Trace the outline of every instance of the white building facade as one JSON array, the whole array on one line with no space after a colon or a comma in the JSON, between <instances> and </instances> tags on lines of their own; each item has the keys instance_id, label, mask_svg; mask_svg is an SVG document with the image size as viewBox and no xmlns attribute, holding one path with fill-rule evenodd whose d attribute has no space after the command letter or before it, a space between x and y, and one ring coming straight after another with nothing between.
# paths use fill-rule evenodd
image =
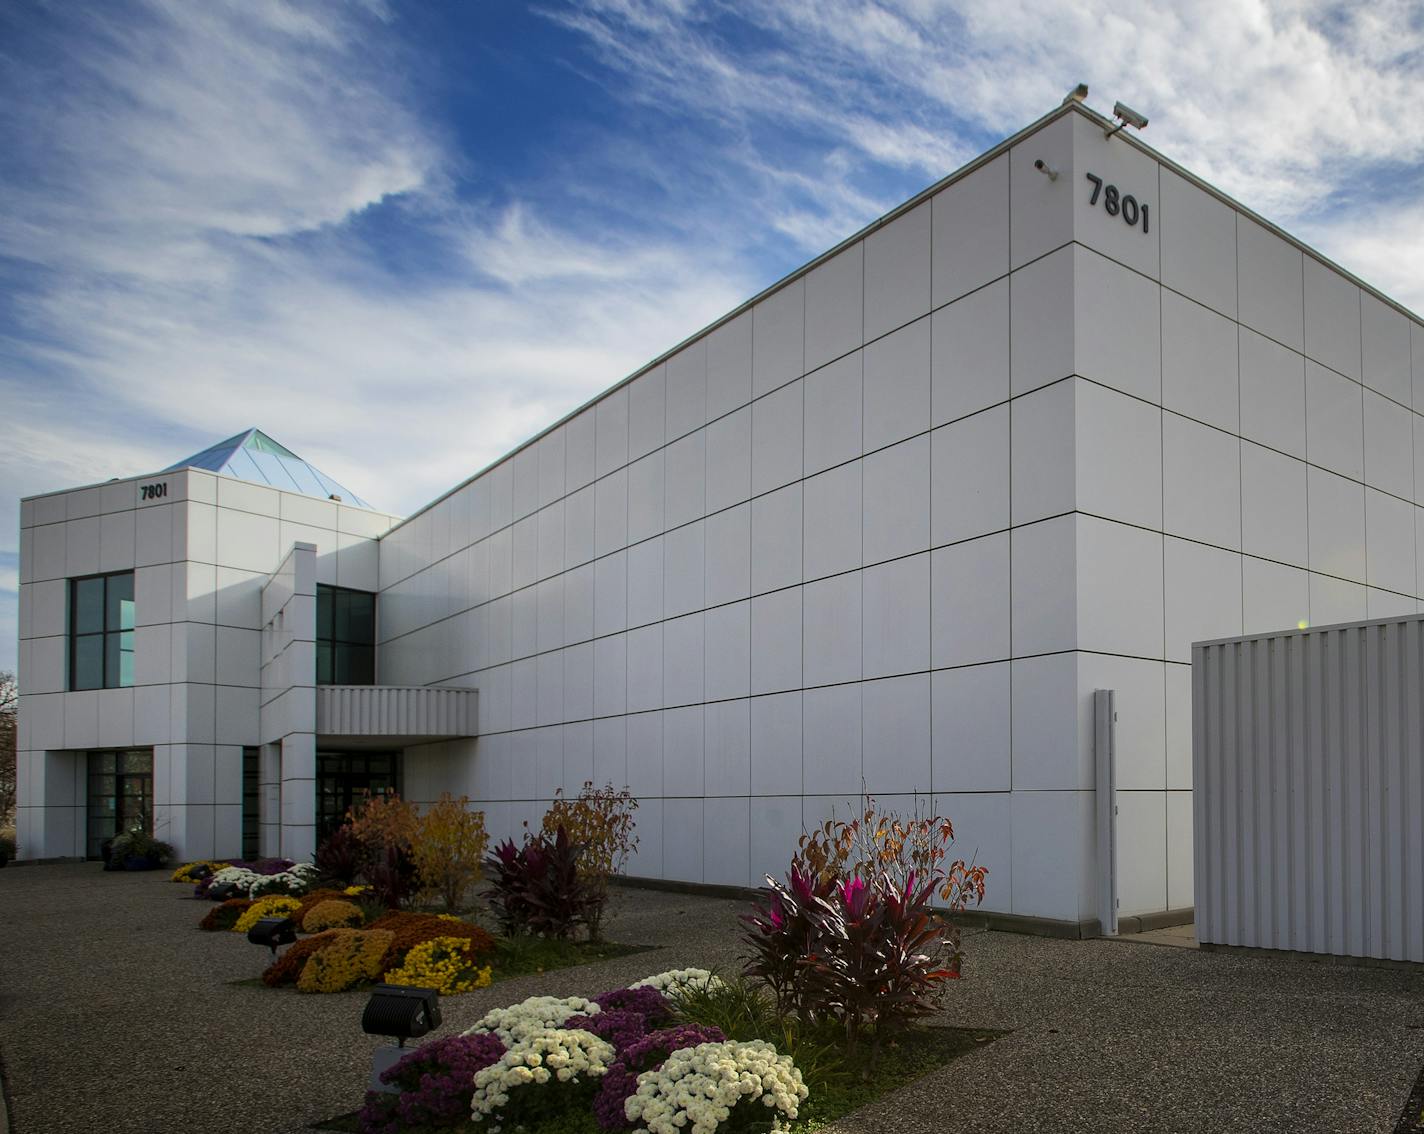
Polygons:
<instances>
[{"instance_id":1,"label":"white building facade","mask_svg":"<svg viewBox=\"0 0 1424 1134\"><path fill-rule=\"evenodd\" d=\"M1274 229L1080 106L1064 106L672 351L403 523L371 511L194 471L170 473L163 502L135 499L150 477L25 501L21 521L21 857L84 854L87 752L152 746L157 831L189 855L239 853L243 748L264 852L310 854L324 796L361 780L360 752L387 754L408 799L468 793L498 835L538 819L555 789L612 781L639 797L637 877L744 887L784 868L802 828L854 808L862 790L898 809L932 808L954 820L961 850L989 867L987 910L1091 932L1100 907L1092 691L1115 689L1120 912L1179 911L1192 904L1190 644L1197 640L1418 610L1416 439L1424 440L1424 339L1412 316ZM133 688L69 692L69 579L134 569ZM324 647L309 615L326 586L376 594L375 687L324 692L307 661ZM397 723L359 703L384 689L418 691Z\"/></svg>"}]
</instances>

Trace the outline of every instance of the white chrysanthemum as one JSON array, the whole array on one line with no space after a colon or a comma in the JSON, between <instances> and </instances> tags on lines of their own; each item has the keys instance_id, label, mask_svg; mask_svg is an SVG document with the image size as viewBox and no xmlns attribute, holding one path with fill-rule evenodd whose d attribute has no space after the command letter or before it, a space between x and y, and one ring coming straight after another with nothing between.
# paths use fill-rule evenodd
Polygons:
<instances>
[{"instance_id":1,"label":"white chrysanthemum","mask_svg":"<svg viewBox=\"0 0 1424 1134\"><path fill-rule=\"evenodd\" d=\"M696 968L686 968L663 972L643 979L631 985L631 988L651 988L671 999L676 999L687 991L704 990L716 991L725 987L725 983L708 970Z\"/></svg>"},{"instance_id":2,"label":"white chrysanthemum","mask_svg":"<svg viewBox=\"0 0 1424 1134\"><path fill-rule=\"evenodd\" d=\"M653 1134L713 1134L743 1099L750 1103L760 1099L763 1105L775 1111L771 1130L787 1130L787 1124L798 1116L798 1106L809 1094L793 1061L763 1041L705 1043L673 1052L659 1070L639 1074L636 1093L625 1101L625 1117Z\"/></svg>"},{"instance_id":3,"label":"white chrysanthemum","mask_svg":"<svg viewBox=\"0 0 1424 1134\"><path fill-rule=\"evenodd\" d=\"M509 1048L513 1048L539 1032L560 1028L570 1017L577 1015L595 1015L601 1010L599 1004L581 997L558 998L550 996L529 997L515 1006L490 1011L462 1035L493 1033Z\"/></svg>"},{"instance_id":4,"label":"white chrysanthemum","mask_svg":"<svg viewBox=\"0 0 1424 1134\"><path fill-rule=\"evenodd\" d=\"M582 1077L601 1078L616 1057L615 1049L606 1041L584 1030L552 1028L536 1031L508 1050L498 1062L475 1073L471 1107L472 1119L477 1122L496 1117L510 1101L509 1091L530 1084L543 1085L553 1081L578 1083Z\"/></svg>"},{"instance_id":5,"label":"white chrysanthemum","mask_svg":"<svg viewBox=\"0 0 1424 1134\"><path fill-rule=\"evenodd\" d=\"M212 877L210 884L231 883L247 897L252 898L274 893L302 894L306 892L319 875L315 866L309 863L295 865L287 870L273 875L264 875L242 867L229 866L216 871Z\"/></svg>"}]
</instances>

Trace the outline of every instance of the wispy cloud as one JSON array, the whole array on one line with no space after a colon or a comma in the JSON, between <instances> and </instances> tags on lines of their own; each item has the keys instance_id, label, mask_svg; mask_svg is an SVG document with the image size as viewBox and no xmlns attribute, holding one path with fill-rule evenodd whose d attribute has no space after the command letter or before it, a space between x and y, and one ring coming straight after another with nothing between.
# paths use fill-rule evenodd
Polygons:
<instances>
[{"instance_id":1,"label":"wispy cloud","mask_svg":"<svg viewBox=\"0 0 1424 1134\"><path fill-rule=\"evenodd\" d=\"M15 496L158 467L248 425L260 425L381 507L411 510L770 282L1053 106L1076 81L1090 81L1097 106L1121 98L1152 116L1146 140L1418 309L1424 287L1410 267L1424 252L1424 115L1424 17L1416 3L1239 0L1064 5L1048 0L886 0L559 0L511 33L493 18L449 42L409 10L379 3L145 0L83 7L20 0L0 14L0 395L12 413L0 462L0 557L14 552ZM474 48L541 69L515 143L500 144L499 91L490 88L474 126L451 109L456 87L499 80L468 62ZM0 594L0 631L14 611ZM0 667L14 638L0 632Z\"/></svg>"},{"instance_id":2,"label":"wispy cloud","mask_svg":"<svg viewBox=\"0 0 1424 1134\"><path fill-rule=\"evenodd\" d=\"M1290 0L1206 0L1186 6L1169 0L1142 0L1128 12L1119 6L1015 0L989 5L960 0L905 0L866 5L852 0L766 0L733 8L668 0L584 0L552 17L583 32L606 66L620 69L633 99L673 106L711 123L732 122L747 137L793 125L820 138L819 154L834 157L792 164L793 174L820 180L820 191L804 196L788 191L773 223L808 243L822 240L825 220L877 205L886 168L913 171L928 180L948 172L992 138L1009 134L1051 107L1076 81L1089 80L1097 97L1120 98L1151 115L1147 140L1263 214L1291 227L1306 223L1326 254L1363 257L1348 265L1367 278L1394 278L1401 301L1424 306L1424 283L1402 277L1388 248L1346 236L1387 215L1397 227L1400 198L1415 198L1424 182L1424 117L1409 111L1424 100L1424 9L1406 0L1360 5ZM748 177L767 178L760 161L746 158Z\"/></svg>"}]
</instances>

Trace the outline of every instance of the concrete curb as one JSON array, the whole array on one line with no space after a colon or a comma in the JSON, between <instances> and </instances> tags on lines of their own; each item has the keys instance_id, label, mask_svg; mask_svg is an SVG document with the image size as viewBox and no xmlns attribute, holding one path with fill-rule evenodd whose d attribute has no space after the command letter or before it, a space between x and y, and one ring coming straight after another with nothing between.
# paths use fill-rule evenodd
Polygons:
<instances>
[{"instance_id":1,"label":"concrete curb","mask_svg":"<svg viewBox=\"0 0 1424 1134\"><path fill-rule=\"evenodd\" d=\"M1083 940L1102 936L1099 920L1066 921L1020 915L974 911L965 911L955 916L955 921L961 928L975 928L1058 939ZM699 896L751 901L764 895L764 888L643 878L634 876L618 876L611 880L616 885L629 888L661 891ZM1174 910L1119 919L1119 933L1132 933L1193 922L1193 910Z\"/></svg>"},{"instance_id":2,"label":"concrete curb","mask_svg":"<svg viewBox=\"0 0 1424 1134\"><path fill-rule=\"evenodd\" d=\"M1138 915L1120 916L1118 920L1118 934L1134 934L1189 924L1194 921L1194 907L1185 908Z\"/></svg>"}]
</instances>

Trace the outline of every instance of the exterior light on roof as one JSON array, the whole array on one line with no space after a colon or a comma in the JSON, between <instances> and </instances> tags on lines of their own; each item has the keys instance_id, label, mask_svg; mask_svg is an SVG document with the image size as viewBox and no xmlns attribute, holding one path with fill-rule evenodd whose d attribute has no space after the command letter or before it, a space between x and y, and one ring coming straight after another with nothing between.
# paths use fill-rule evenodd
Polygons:
<instances>
[{"instance_id":1,"label":"exterior light on roof","mask_svg":"<svg viewBox=\"0 0 1424 1134\"><path fill-rule=\"evenodd\" d=\"M1125 126L1131 126L1139 130L1145 129L1148 124L1148 118L1120 102L1116 102L1113 111L1113 116L1119 120L1117 125L1105 131L1105 137L1110 137L1117 133Z\"/></svg>"},{"instance_id":2,"label":"exterior light on roof","mask_svg":"<svg viewBox=\"0 0 1424 1134\"><path fill-rule=\"evenodd\" d=\"M1089 89L1087 84L1080 83L1064 97L1062 105L1067 105L1073 103L1083 103L1086 99L1088 95Z\"/></svg>"}]
</instances>

